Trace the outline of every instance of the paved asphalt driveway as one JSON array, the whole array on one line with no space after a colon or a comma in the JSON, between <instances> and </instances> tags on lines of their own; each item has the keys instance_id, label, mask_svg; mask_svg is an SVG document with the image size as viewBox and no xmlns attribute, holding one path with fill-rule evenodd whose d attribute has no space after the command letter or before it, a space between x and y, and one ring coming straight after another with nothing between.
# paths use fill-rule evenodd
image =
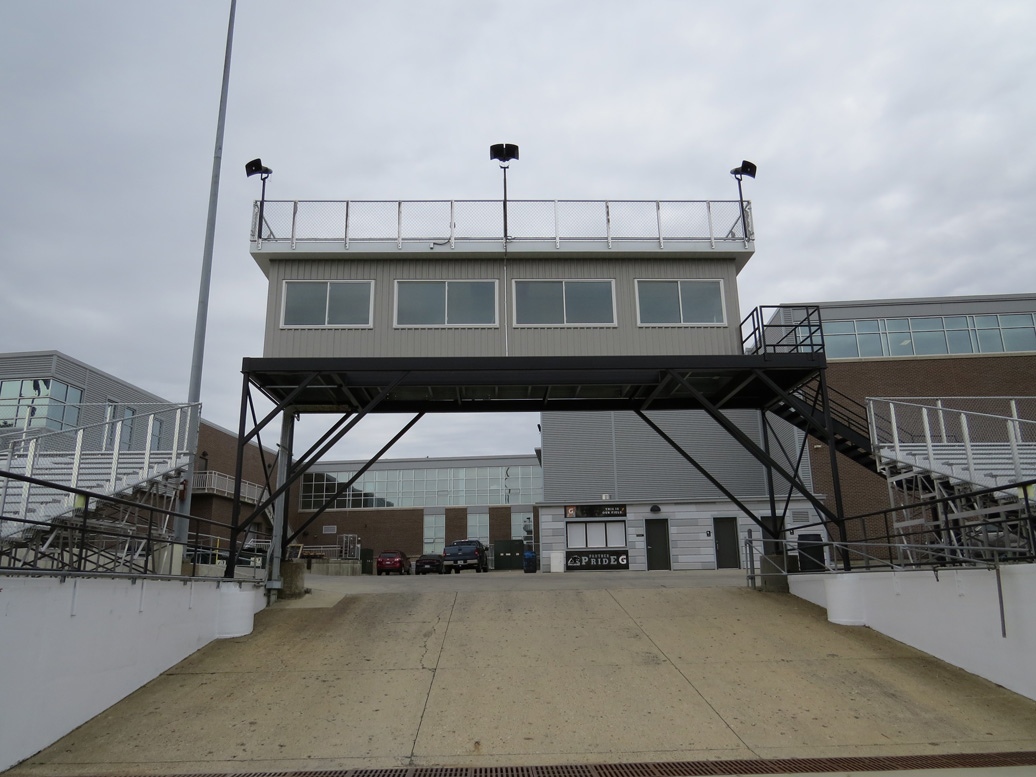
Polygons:
<instances>
[{"instance_id":1,"label":"paved asphalt driveway","mask_svg":"<svg viewBox=\"0 0 1036 777\"><path fill-rule=\"evenodd\" d=\"M889 755L1036 750L1036 703L871 631L829 624L823 610L787 594L767 594L747 589L742 571L709 572L472 573L444 576L308 578L312 593L297 602L281 602L257 616L253 635L211 644L10 773L14 775L155 774L309 771L432 765L495 766Z\"/></svg>"}]
</instances>

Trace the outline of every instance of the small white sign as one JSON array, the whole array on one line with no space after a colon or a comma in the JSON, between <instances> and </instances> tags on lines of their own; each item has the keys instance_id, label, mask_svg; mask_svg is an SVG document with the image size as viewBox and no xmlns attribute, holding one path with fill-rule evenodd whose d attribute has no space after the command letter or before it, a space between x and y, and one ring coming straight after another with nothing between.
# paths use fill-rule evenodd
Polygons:
<instances>
[{"instance_id":1,"label":"small white sign","mask_svg":"<svg viewBox=\"0 0 1036 777\"><path fill-rule=\"evenodd\" d=\"M337 528L335 525L324 525L322 528L322 533L326 535L330 534L331 535L336 534Z\"/></svg>"}]
</instances>

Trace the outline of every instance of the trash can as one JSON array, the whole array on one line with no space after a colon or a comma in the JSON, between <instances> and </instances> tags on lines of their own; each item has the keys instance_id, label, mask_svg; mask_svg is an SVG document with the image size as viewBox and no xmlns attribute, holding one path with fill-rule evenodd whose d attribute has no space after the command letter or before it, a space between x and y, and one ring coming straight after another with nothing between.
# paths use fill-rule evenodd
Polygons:
<instances>
[{"instance_id":1,"label":"trash can","mask_svg":"<svg viewBox=\"0 0 1036 777\"><path fill-rule=\"evenodd\" d=\"M523 571L526 573L535 573L537 570L537 561L535 552L532 550L526 550L523 554Z\"/></svg>"}]
</instances>

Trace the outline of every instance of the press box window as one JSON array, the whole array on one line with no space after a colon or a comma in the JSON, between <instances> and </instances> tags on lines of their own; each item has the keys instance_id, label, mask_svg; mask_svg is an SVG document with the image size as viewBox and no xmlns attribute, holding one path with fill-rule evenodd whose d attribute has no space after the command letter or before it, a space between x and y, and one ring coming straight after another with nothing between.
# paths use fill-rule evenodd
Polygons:
<instances>
[{"instance_id":1,"label":"press box window","mask_svg":"<svg viewBox=\"0 0 1036 777\"><path fill-rule=\"evenodd\" d=\"M520 326L584 325L613 326L615 322L613 284L612 280L515 280L514 285L515 309L515 325Z\"/></svg>"},{"instance_id":2,"label":"press box window","mask_svg":"<svg viewBox=\"0 0 1036 777\"><path fill-rule=\"evenodd\" d=\"M722 281L718 280L636 280L639 325L720 325L725 323Z\"/></svg>"},{"instance_id":3,"label":"press box window","mask_svg":"<svg viewBox=\"0 0 1036 777\"><path fill-rule=\"evenodd\" d=\"M286 281L284 289L283 327L371 327L371 318L373 286L373 281Z\"/></svg>"},{"instance_id":4,"label":"press box window","mask_svg":"<svg viewBox=\"0 0 1036 777\"><path fill-rule=\"evenodd\" d=\"M474 281L449 280L445 281L396 281L396 326L495 326L497 322L496 282L492 280Z\"/></svg>"}]
</instances>

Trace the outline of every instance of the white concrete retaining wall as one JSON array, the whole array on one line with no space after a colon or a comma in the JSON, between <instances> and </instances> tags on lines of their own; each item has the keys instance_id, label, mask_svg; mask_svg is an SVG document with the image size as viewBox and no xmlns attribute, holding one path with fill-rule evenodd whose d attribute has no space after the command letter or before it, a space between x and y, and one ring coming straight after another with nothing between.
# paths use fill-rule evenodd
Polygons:
<instances>
[{"instance_id":1,"label":"white concrete retaining wall","mask_svg":"<svg viewBox=\"0 0 1036 777\"><path fill-rule=\"evenodd\" d=\"M214 639L251 633L253 614L265 605L264 588L251 582L90 578L0 577L0 772L31 756L145 684Z\"/></svg>"},{"instance_id":2,"label":"white concrete retaining wall","mask_svg":"<svg viewBox=\"0 0 1036 777\"><path fill-rule=\"evenodd\" d=\"M1036 671L1032 670L1036 650L1036 564L1001 566L1003 625L996 570L972 568L939 570L938 577L930 570L789 575L791 593L827 609L830 621L847 625L864 625L1027 697L1036 700Z\"/></svg>"}]
</instances>

